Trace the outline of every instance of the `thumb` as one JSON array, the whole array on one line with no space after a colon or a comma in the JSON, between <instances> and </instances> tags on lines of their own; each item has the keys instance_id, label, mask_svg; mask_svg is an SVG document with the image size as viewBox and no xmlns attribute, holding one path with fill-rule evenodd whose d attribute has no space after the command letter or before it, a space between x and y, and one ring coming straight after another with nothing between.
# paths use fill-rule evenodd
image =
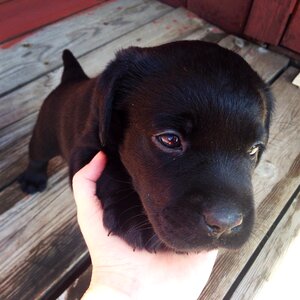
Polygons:
<instances>
[{"instance_id":1,"label":"thumb","mask_svg":"<svg viewBox=\"0 0 300 300\"><path fill-rule=\"evenodd\" d=\"M73 189L75 201L78 209L79 210L84 207L88 206L87 202L91 199L95 199L96 187L96 182L102 173L104 169L106 162L106 158L103 152L98 152L90 162L76 173L73 178Z\"/></svg>"}]
</instances>

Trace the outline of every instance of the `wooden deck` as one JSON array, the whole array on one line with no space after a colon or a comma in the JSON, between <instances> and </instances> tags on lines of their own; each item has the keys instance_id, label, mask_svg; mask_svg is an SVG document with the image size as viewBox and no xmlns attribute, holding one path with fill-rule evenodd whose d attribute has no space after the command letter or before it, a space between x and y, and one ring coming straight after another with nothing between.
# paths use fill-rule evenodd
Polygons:
<instances>
[{"instance_id":1,"label":"wooden deck","mask_svg":"<svg viewBox=\"0 0 300 300\"><path fill-rule=\"evenodd\" d=\"M15 179L26 166L28 141L41 104L46 95L58 84L61 74L61 52L67 47L75 53L88 75L93 76L101 72L117 50L131 45L150 46L181 39L199 39L215 42L240 54L271 85L277 101L275 116L271 131L269 147L255 173L254 180L257 215L255 229L249 242L239 251L220 251L212 276L200 298L209 300L232 299L280 299L281 285L285 287L285 299L296 299L298 294L297 282L293 280L293 273L286 270L287 265L300 270L300 207L299 190L300 164L300 89L291 83L300 70L290 64L288 58L228 35L183 9L175 9L154 0L122 0L108 3L55 23L37 31L7 49L0 49L0 271L0 299L55 299L78 276L88 267L88 253L77 225L75 206L68 183L66 166L59 157L50 164L50 178L46 192L31 196L23 195ZM78 279L73 286L61 295L59 299L75 299L76 289L78 294ZM276 296L270 296L273 291ZM87 271L85 279L89 276Z\"/></svg>"}]
</instances>

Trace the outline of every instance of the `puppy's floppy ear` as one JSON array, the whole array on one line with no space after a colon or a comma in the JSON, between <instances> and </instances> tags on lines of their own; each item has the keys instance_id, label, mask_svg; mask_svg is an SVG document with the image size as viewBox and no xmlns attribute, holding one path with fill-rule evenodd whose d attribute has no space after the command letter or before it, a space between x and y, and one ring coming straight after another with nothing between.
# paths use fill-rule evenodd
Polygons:
<instances>
[{"instance_id":1,"label":"puppy's floppy ear","mask_svg":"<svg viewBox=\"0 0 300 300\"><path fill-rule=\"evenodd\" d=\"M127 94L133 89L138 78L138 66L143 57L144 49L136 47L132 47L120 51L116 54L116 58L112 61L109 64L104 71L99 79L98 88L99 86L103 98L99 106L100 138L102 146L106 146L107 142L108 133L110 129L113 108L120 103L126 94Z\"/></svg>"}]
</instances>

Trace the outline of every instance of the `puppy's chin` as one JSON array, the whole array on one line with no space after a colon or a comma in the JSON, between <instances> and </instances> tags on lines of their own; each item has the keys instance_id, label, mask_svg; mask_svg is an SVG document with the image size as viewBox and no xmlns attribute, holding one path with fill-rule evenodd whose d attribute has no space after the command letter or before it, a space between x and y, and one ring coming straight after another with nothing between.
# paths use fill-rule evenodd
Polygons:
<instances>
[{"instance_id":1,"label":"puppy's chin","mask_svg":"<svg viewBox=\"0 0 300 300\"><path fill-rule=\"evenodd\" d=\"M229 249L238 249L243 246L246 241L248 240L248 236L243 238L239 237L224 237L214 238L206 236L205 233L198 232L198 236L194 238L193 233L187 233L180 237L174 230L176 229L165 230L164 226L160 226L160 229L154 230L158 237L165 246L166 249L173 251L177 253L199 253L199 252L222 248Z\"/></svg>"}]
</instances>

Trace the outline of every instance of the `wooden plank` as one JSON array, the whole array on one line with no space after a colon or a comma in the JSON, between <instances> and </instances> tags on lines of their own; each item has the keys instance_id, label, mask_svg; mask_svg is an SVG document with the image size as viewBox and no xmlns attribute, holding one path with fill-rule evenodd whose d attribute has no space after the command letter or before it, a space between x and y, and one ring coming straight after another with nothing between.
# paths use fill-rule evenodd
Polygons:
<instances>
[{"instance_id":1,"label":"wooden plank","mask_svg":"<svg viewBox=\"0 0 300 300\"><path fill-rule=\"evenodd\" d=\"M242 56L261 77L267 82L271 81L288 65L289 61L287 57L280 55L274 52L268 51L267 49L263 48L239 38L232 36L228 36L218 44L233 51Z\"/></svg>"},{"instance_id":2,"label":"wooden plank","mask_svg":"<svg viewBox=\"0 0 300 300\"><path fill-rule=\"evenodd\" d=\"M0 191L13 182L27 166L28 162L27 155L28 147L30 139L30 135L28 133L23 139L23 136L20 140L16 140L9 145L10 146L0 150L0 176L1 180L0 185Z\"/></svg>"},{"instance_id":3,"label":"wooden plank","mask_svg":"<svg viewBox=\"0 0 300 300\"><path fill-rule=\"evenodd\" d=\"M55 0L50 1L30 0L19 0L17 1L10 1L3 3L0 7L0 13L1 17L0 22L0 44L2 42L36 29L43 26L54 22L68 16L99 4L103 3L106 0L69 0L65 1Z\"/></svg>"},{"instance_id":4,"label":"wooden plank","mask_svg":"<svg viewBox=\"0 0 300 300\"><path fill-rule=\"evenodd\" d=\"M249 11L253 0L223 0L221 6L219 0L187 0L187 8L198 15L202 18L209 22L210 22L231 33L242 33L244 28Z\"/></svg>"},{"instance_id":5,"label":"wooden plank","mask_svg":"<svg viewBox=\"0 0 300 300\"><path fill-rule=\"evenodd\" d=\"M247 22L244 33L245 35L260 41L268 43L274 45L278 45L284 31L287 25L288 19L290 15L293 11L298 0L254 0Z\"/></svg>"},{"instance_id":6,"label":"wooden plank","mask_svg":"<svg viewBox=\"0 0 300 300\"><path fill-rule=\"evenodd\" d=\"M218 300L223 299L253 253L289 199L296 189L299 183L300 171L300 157L299 153L300 145L300 108L299 104L300 94L300 90L291 84L292 78L300 71L294 68L288 68L280 78L276 80L273 86L273 90L277 101L277 106L272 127L268 149L255 172L254 179L254 188L256 204L256 221L252 236L248 242L240 249L234 252L226 251L221 251L216 263L210 280L202 294L200 299Z\"/></svg>"},{"instance_id":7,"label":"wooden plank","mask_svg":"<svg viewBox=\"0 0 300 300\"><path fill-rule=\"evenodd\" d=\"M288 27L284 34L283 38L281 42L281 45L299 53L300 55L300 4L299 2L289 23Z\"/></svg>"},{"instance_id":8,"label":"wooden plank","mask_svg":"<svg viewBox=\"0 0 300 300\"><path fill-rule=\"evenodd\" d=\"M285 214L257 257L249 270L234 292L230 299L235 300L244 299L242 300L261 299L297 299L299 292L298 279L293 270L299 270L300 266L300 260L298 256L300 249L300 196L298 194L290 208Z\"/></svg>"},{"instance_id":9,"label":"wooden plank","mask_svg":"<svg viewBox=\"0 0 300 300\"><path fill-rule=\"evenodd\" d=\"M66 48L71 48L75 50L75 55L80 56L113 40L169 12L172 8L153 0L122 0L109 2L96 9L66 19L48 26L29 36L20 43L8 49L2 49L0 57L0 73L1 89L0 94L6 93L62 65L61 56L62 50Z\"/></svg>"}]
</instances>

